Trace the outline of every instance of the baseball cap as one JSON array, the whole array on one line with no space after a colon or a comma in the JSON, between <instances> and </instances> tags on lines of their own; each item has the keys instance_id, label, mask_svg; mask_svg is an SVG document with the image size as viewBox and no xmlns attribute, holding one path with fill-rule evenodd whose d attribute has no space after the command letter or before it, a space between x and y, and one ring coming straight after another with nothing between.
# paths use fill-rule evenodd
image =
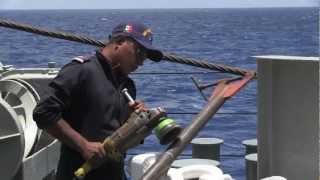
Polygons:
<instances>
[{"instance_id":1,"label":"baseball cap","mask_svg":"<svg viewBox=\"0 0 320 180\"><path fill-rule=\"evenodd\" d=\"M125 23L121 23L116 26L112 31L111 38L119 36L125 36L133 38L133 39L147 50L147 58L154 61L158 62L162 59L163 55L161 51L156 48L152 46L153 36L151 29L144 25L144 24L137 22L127 22Z\"/></svg>"}]
</instances>

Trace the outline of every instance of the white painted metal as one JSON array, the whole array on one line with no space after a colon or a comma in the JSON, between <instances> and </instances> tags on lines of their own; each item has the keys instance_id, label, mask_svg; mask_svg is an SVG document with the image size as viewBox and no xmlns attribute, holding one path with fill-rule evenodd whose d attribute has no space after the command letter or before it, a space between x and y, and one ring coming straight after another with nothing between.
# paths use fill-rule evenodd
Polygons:
<instances>
[{"instance_id":1,"label":"white painted metal","mask_svg":"<svg viewBox=\"0 0 320 180\"><path fill-rule=\"evenodd\" d=\"M319 122L319 57L274 56L257 56L258 68L258 163L258 175L259 179L271 176L282 176L290 180L313 179L311 180L319 179Z\"/></svg>"},{"instance_id":2,"label":"white painted metal","mask_svg":"<svg viewBox=\"0 0 320 180\"><path fill-rule=\"evenodd\" d=\"M56 140L49 143L48 141L48 145L24 159L19 170L16 174L14 179L9 179L12 180L53 180L54 174L56 170L57 165L59 158L60 143Z\"/></svg>"},{"instance_id":3,"label":"white painted metal","mask_svg":"<svg viewBox=\"0 0 320 180\"><path fill-rule=\"evenodd\" d=\"M25 147L24 143L24 136L21 124L18 120L18 117L16 113L7 102L0 98L0 118L1 116L0 123L0 159L2 163L0 170L0 179L4 180L8 180L12 178L15 174L20 166L23 159L24 151Z\"/></svg>"},{"instance_id":4,"label":"white painted metal","mask_svg":"<svg viewBox=\"0 0 320 180\"><path fill-rule=\"evenodd\" d=\"M12 110L14 110L17 116L17 120L20 124L22 128L22 132L21 132L24 136L25 142L24 157L26 157L30 152L35 142L37 137L38 129L36 124L33 120L32 114L35 107L37 103L35 98L31 92L21 83L14 80L0 80L0 98L8 104ZM12 121L12 119L3 119L3 121Z\"/></svg>"},{"instance_id":5,"label":"white painted metal","mask_svg":"<svg viewBox=\"0 0 320 180\"><path fill-rule=\"evenodd\" d=\"M179 159L174 161L171 166L173 168L179 168L186 167L192 165L204 165L215 166L219 166L220 164L220 162L215 160L209 159L202 159L196 158L192 158L190 159Z\"/></svg>"},{"instance_id":6,"label":"white painted metal","mask_svg":"<svg viewBox=\"0 0 320 180\"><path fill-rule=\"evenodd\" d=\"M47 68L39 69L34 68L30 69L16 69L5 72L0 75L0 80L15 79L22 79L26 80L31 79L50 79L54 78L57 74L59 69L53 69Z\"/></svg>"},{"instance_id":7,"label":"white painted metal","mask_svg":"<svg viewBox=\"0 0 320 180\"><path fill-rule=\"evenodd\" d=\"M56 141L52 142L52 139L44 135L47 133L41 134L32 118L33 109L40 100L40 96L37 92L36 88L43 88L40 86L46 83L38 83L36 87L33 87L33 85L29 84L29 79L32 83L36 80L42 81L51 79L56 76L58 69L50 68L46 68L38 69L34 68L26 69L15 69L10 66L0 67L0 141L0 160L2 164L0 170L0 180L32 180L53 179L59 156L59 143Z\"/></svg>"}]
</instances>

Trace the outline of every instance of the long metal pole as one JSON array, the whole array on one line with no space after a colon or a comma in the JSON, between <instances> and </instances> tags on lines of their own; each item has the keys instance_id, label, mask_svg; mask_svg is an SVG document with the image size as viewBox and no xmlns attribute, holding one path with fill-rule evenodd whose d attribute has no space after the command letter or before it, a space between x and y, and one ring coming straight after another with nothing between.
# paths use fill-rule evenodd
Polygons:
<instances>
[{"instance_id":1,"label":"long metal pole","mask_svg":"<svg viewBox=\"0 0 320 180\"><path fill-rule=\"evenodd\" d=\"M166 171L168 169L168 165L171 165L172 163L188 144L192 139L199 131L210 119L224 103L226 99L222 97L219 97L215 98L211 101L209 103L193 121L189 127L185 129L175 142L174 142L164 154L157 159L157 163L155 166L151 167L149 171L146 172L142 179L143 180L156 180L160 178Z\"/></svg>"},{"instance_id":2,"label":"long metal pole","mask_svg":"<svg viewBox=\"0 0 320 180\"><path fill-rule=\"evenodd\" d=\"M244 77L243 79L231 82L224 81L218 84L210 99L208 103L198 115L194 118L189 126L183 130L179 136L157 160L155 164L149 168L142 178L142 180L158 180L161 176L165 174L165 173L172 163L177 157L191 141L197 134L201 129L219 109L224 103L224 102L235 94L243 87L253 78L254 78L254 74L252 74Z\"/></svg>"}]
</instances>

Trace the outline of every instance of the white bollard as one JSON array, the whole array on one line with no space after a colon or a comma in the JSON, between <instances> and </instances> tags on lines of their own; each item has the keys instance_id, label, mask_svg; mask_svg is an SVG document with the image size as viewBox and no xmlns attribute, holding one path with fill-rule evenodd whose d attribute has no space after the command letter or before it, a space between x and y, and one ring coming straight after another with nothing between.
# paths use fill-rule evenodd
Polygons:
<instances>
[{"instance_id":1,"label":"white bollard","mask_svg":"<svg viewBox=\"0 0 320 180\"><path fill-rule=\"evenodd\" d=\"M199 180L233 180L231 176L229 174L225 174L221 176L216 177L209 174L205 174L205 175L200 176Z\"/></svg>"},{"instance_id":2,"label":"white bollard","mask_svg":"<svg viewBox=\"0 0 320 180\"><path fill-rule=\"evenodd\" d=\"M182 159L176 160L172 163L171 167L174 168L179 168L186 167L192 165L202 165L219 166L220 164L220 162L214 160L208 159L199 159L194 158L190 159Z\"/></svg>"},{"instance_id":3,"label":"white bollard","mask_svg":"<svg viewBox=\"0 0 320 180\"><path fill-rule=\"evenodd\" d=\"M272 176L270 177L269 177L261 179L262 180L287 180L287 179L281 176Z\"/></svg>"},{"instance_id":4,"label":"white bollard","mask_svg":"<svg viewBox=\"0 0 320 180\"><path fill-rule=\"evenodd\" d=\"M185 180L192 179L199 179L201 176L207 175L212 178L210 179L212 180L221 180L218 178L222 178L223 177L223 173L221 169L215 166L207 165L191 165L181 168L178 169L182 175ZM205 177L202 178L206 178L206 176Z\"/></svg>"}]
</instances>

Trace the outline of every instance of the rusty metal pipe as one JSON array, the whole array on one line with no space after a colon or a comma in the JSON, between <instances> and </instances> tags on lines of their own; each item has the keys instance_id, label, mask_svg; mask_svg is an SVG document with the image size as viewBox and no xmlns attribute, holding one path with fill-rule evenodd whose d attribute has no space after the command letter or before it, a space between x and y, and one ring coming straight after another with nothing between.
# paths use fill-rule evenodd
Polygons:
<instances>
[{"instance_id":1,"label":"rusty metal pipe","mask_svg":"<svg viewBox=\"0 0 320 180\"><path fill-rule=\"evenodd\" d=\"M157 160L156 163L151 166L143 176L141 180L157 180L164 175L178 155L181 154L184 149L204 126L210 119L219 109L225 102L227 100L234 95L252 79L254 78L254 74L248 74L241 79L237 80L233 79L222 81L219 83L213 92L206 106L202 110L192 121L190 125L183 130L177 138L167 149Z\"/></svg>"},{"instance_id":2,"label":"rusty metal pipe","mask_svg":"<svg viewBox=\"0 0 320 180\"><path fill-rule=\"evenodd\" d=\"M217 97L209 101L209 102L199 114L194 118L192 122L179 136L168 148L166 152L161 155L157 160L157 163L152 166L144 175L141 180L155 180L160 178L166 171L170 166L175 159L183 150L193 138L200 130L210 119L218 110L224 103L227 99L221 96L217 96Z\"/></svg>"}]
</instances>

